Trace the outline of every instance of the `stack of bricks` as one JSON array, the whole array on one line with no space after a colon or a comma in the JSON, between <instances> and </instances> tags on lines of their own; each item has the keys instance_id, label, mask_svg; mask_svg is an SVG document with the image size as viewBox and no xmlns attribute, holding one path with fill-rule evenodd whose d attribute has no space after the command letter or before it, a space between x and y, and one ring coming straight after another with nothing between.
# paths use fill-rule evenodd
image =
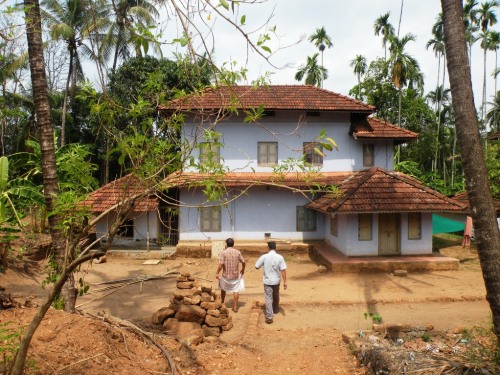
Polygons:
<instances>
[{"instance_id":1,"label":"stack of bricks","mask_svg":"<svg viewBox=\"0 0 500 375\"><path fill-rule=\"evenodd\" d=\"M171 299L169 307L163 307L153 314L152 321L155 324L161 324L166 331L173 331L179 336L198 336L203 342L203 337L216 336L220 336L221 332L230 330L233 326L232 319L226 306L222 304L215 290L209 285L203 285L195 280L189 273L182 273L177 278L177 286Z\"/></svg>"}]
</instances>

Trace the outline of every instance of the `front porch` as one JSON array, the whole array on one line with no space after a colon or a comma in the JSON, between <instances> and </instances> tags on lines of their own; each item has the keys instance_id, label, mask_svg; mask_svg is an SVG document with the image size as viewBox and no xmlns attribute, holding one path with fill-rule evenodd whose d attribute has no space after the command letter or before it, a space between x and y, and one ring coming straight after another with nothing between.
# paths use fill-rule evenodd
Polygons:
<instances>
[{"instance_id":1,"label":"front porch","mask_svg":"<svg viewBox=\"0 0 500 375\"><path fill-rule=\"evenodd\" d=\"M410 272L451 271L459 269L459 259L442 255L437 253L430 255L396 256L376 256L348 257L323 241L308 241L300 242L275 239L269 239L277 242L277 251L286 257L287 254L301 254L308 255L313 262L326 266L331 272L344 273L375 272L392 272L396 270L405 270ZM142 259L171 259L176 257L189 258L208 258L213 257L218 258L218 254L224 248L224 241L208 241L204 242L192 241L181 242L175 247L146 246L145 242L135 241L126 246L112 246L108 253L111 257ZM236 240L235 247L247 256L257 256L264 253L268 250L266 241L252 241Z\"/></svg>"},{"instance_id":2,"label":"front porch","mask_svg":"<svg viewBox=\"0 0 500 375\"><path fill-rule=\"evenodd\" d=\"M359 257L347 257L340 252L325 243L316 245L312 250L311 258L320 264L324 265L333 272L342 273L377 272L392 272L398 270L405 270L410 272L449 271L459 270L459 260L451 257L444 256L438 253L430 255L395 256Z\"/></svg>"}]
</instances>

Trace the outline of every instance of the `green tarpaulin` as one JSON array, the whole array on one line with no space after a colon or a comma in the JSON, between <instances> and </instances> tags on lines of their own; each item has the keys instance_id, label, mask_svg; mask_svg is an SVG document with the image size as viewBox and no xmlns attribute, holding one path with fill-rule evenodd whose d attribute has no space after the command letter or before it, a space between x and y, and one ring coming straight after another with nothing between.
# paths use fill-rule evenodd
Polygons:
<instances>
[{"instance_id":1,"label":"green tarpaulin","mask_svg":"<svg viewBox=\"0 0 500 375\"><path fill-rule=\"evenodd\" d=\"M432 227L432 233L434 234L443 233L447 233L463 231L465 227L465 222L453 220L433 213L432 218L433 222Z\"/></svg>"}]
</instances>

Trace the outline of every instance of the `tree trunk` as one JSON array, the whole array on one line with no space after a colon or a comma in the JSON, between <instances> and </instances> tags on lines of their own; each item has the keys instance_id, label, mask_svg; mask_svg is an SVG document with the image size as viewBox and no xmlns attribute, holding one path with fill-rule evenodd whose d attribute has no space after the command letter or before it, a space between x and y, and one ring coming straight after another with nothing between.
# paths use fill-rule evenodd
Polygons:
<instances>
[{"instance_id":1,"label":"tree trunk","mask_svg":"<svg viewBox=\"0 0 500 375\"><path fill-rule=\"evenodd\" d=\"M26 26L29 60L33 93L41 151L44 196L47 212L51 213L48 217L49 228L51 236L54 258L59 265L63 265L66 257L64 235L59 227L60 217L54 213L54 199L59 193L57 173L53 129L51 122L47 83L45 69L41 28L40 8L38 0L24 0L25 10ZM61 297L71 300L76 291L71 281L66 284ZM75 307L67 306L71 312Z\"/></svg>"},{"instance_id":2,"label":"tree trunk","mask_svg":"<svg viewBox=\"0 0 500 375\"><path fill-rule=\"evenodd\" d=\"M456 118L456 129L467 187L467 193L474 226L479 257L487 294L486 298L491 309L495 334L500 345L500 233L496 220L496 214L491 196L480 136L473 95L470 68L467 53L462 4L462 0L441 0L443 15L448 72L450 82L453 106Z\"/></svg>"}]
</instances>

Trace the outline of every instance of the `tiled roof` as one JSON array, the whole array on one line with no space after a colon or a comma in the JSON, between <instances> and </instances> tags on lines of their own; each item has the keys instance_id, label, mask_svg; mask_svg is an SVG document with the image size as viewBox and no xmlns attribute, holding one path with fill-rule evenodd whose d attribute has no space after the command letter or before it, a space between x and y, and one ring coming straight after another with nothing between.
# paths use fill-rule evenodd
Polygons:
<instances>
[{"instance_id":1,"label":"tiled roof","mask_svg":"<svg viewBox=\"0 0 500 375\"><path fill-rule=\"evenodd\" d=\"M322 212L339 213L408 212L464 212L465 206L458 201L447 197L422 185L420 181L398 172L389 172L376 167L370 169L357 172L345 180L338 186L343 193L340 197L330 194L326 194L310 203L308 207Z\"/></svg>"},{"instance_id":2,"label":"tiled roof","mask_svg":"<svg viewBox=\"0 0 500 375\"><path fill-rule=\"evenodd\" d=\"M223 86L216 88L209 88L203 91L172 101L169 106L160 106L159 110L180 110L184 111L193 110L199 111L204 110L211 110L232 107L236 109L243 109L256 108L263 105L266 110L294 110L317 111L338 111L370 113L374 112L376 108L359 101L312 85L272 85L268 86L260 86L256 88L252 86Z\"/></svg>"},{"instance_id":3,"label":"tiled roof","mask_svg":"<svg viewBox=\"0 0 500 375\"><path fill-rule=\"evenodd\" d=\"M466 206L468 209L469 207L469 200L467 194L467 192L462 192L456 195L452 198L460 202ZM494 200L494 206L496 211L499 212L500 212L500 201L498 200Z\"/></svg>"},{"instance_id":4,"label":"tiled roof","mask_svg":"<svg viewBox=\"0 0 500 375\"><path fill-rule=\"evenodd\" d=\"M336 185L340 183L353 172L292 172L288 173L256 172L229 172L217 179L217 181L227 187L247 187L257 185L275 185L299 188L304 187L313 187L319 185ZM163 182L163 187L177 187L202 186L205 180L206 181L214 178L210 175L193 172L185 172L181 173L175 173L166 178Z\"/></svg>"},{"instance_id":5,"label":"tiled roof","mask_svg":"<svg viewBox=\"0 0 500 375\"><path fill-rule=\"evenodd\" d=\"M496 140L500 139L500 132L495 132L487 136L487 139L490 140Z\"/></svg>"},{"instance_id":6,"label":"tiled roof","mask_svg":"<svg viewBox=\"0 0 500 375\"><path fill-rule=\"evenodd\" d=\"M128 198L145 192L145 188L144 183L131 174L126 176L111 182L94 191L90 194L88 199L83 202L83 205L90 207L92 212L97 213L103 212ZM158 198L151 196L143 199L135 204L134 212L146 212L155 211L158 206Z\"/></svg>"},{"instance_id":7,"label":"tiled roof","mask_svg":"<svg viewBox=\"0 0 500 375\"><path fill-rule=\"evenodd\" d=\"M368 117L354 126L354 134L355 138L378 139L395 139L404 142L418 138L419 134L373 117Z\"/></svg>"}]
</instances>

